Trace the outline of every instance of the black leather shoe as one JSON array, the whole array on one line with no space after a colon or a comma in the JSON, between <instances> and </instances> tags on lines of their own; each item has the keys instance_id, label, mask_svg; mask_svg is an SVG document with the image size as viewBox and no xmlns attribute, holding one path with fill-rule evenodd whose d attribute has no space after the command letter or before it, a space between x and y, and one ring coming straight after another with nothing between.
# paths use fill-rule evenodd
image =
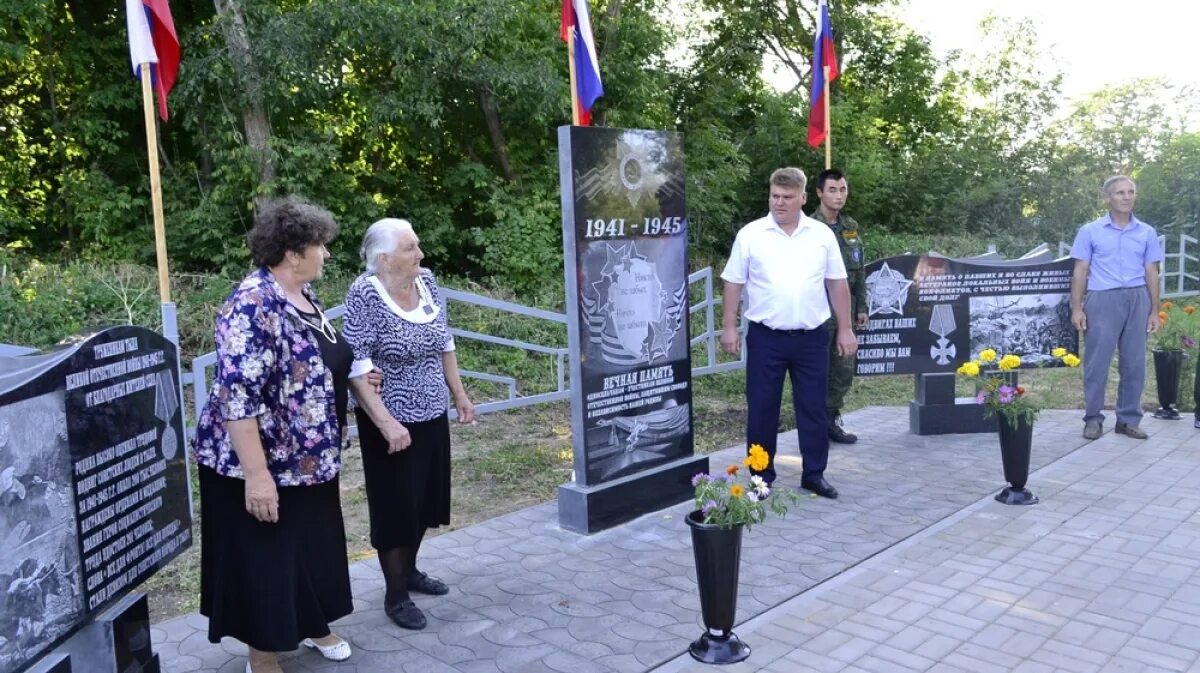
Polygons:
<instances>
[{"instance_id":1,"label":"black leather shoe","mask_svg":"<svg viewBox=\"0 0 1200 673\"><path fill-rule=\"evenodd\" d=\"M407 587L410 592L415 592L430 595L446 595L449 591L448 586L440 580L431 577L423 572L417 571L409 577Z\"/></svg>"},{"instance_id":2,"label":"black leather shoe","mask_svg":"<svg viewBox=\"0 0 1200 673\"><path fill-rule=\"evenodd\" d=\"M857 442L858 438L855 434L847 432L839 425L834 423L829 425L828 430L828 438L833 442L843 444L853 444Z\"/></svg>"},{"instance_id":3,"label":"black leather shoe","mask_svg":"<svg viewBox=\"0 0 1200 673\"><path fill-rule=\"evenodd\" d=\"M385 604L384 609L388 617L397 625L403 628L411 630L422 630L427 624L426 618L420 609L410 600L406 600L391 606Z\"/></svg>"},{"instance_id":4,"label":"black leather shoe","mask_svg":"<svg viewBox=\"0 0 1200 673\"><path fill-rule=\"evenodd\" d=\"M838 499L838 491L822 476L801 481L801 488L812 492L819 496L831 499Z\"/></svg>"}]
</instances>

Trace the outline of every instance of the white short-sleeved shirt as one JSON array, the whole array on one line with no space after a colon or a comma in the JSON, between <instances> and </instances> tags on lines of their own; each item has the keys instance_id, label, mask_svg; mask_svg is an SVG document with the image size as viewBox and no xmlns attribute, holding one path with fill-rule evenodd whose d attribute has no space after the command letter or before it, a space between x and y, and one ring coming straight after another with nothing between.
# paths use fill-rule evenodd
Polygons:
<instances>
[{"instance_id":1,"label":"white short-sleeved shirt","mask_svg":"<svg viewBox=\"0 0 1200 673\"><path fill-rule=\"evenodd\" d=\"M769 215L744 226L737 234L727 263L721 275L723 281L744 285L746 302L745 319L776 329L816 329L832 316L824 280L846 279L847 274L836 236L828 226L802 215L796 229L788 236Z\"/></svg>"}]
</instances>

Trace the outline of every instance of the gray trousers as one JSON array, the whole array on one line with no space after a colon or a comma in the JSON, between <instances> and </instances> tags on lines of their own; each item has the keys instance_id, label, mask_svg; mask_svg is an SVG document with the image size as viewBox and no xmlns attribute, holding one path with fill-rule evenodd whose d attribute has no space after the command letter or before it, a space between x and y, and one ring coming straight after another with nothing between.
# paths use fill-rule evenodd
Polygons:
<instances>
[{"instance_id":1,"label":"gray trousers","mask_svg":"<svg viewBox=\"0 0 1200 673\"><path fill-rule=\"evenodd\" d=\"M1118 355L1119 384L1116 405L1117 422L1136 426L1142 417L1141 401L1146 375L1147 326L1151 308L1149 292L1145 286L1088 292L1083 305L1088 327L1084 333L1083 380L1085 404L1085 421L1094 420L1104 421L1103 409L1110 365L1115 351Z\"/></svg>"}]
</instances>

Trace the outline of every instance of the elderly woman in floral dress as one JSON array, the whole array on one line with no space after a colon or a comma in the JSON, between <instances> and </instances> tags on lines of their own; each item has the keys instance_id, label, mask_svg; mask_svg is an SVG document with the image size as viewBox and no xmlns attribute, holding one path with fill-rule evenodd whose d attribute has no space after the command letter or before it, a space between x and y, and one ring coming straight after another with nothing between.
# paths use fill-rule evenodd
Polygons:
<instances>
[{"instance_id":1,"label":"elderly woman in floral dress","mask_svg":"<svg viewBox=\"0 0 1200 673\"><path fill-rule=\"evenodd\" d=\"M288 197L261 207L247 240L257 268L238 285L221 308L216 321L217 366L210 396L198 420L194 444L200 482L202 539L201 558L201 613L209 618L209 640L215 643L228 636L248 644L247 673L281 672L276 652L296 649L298 643L318 650L325 658L339 662L352 655L348 643L332 633L329 624L353 611L338 483L352 352L325 316L310 283L320 277L337 224L326 210Z\"/></svg>"}]
</instances>

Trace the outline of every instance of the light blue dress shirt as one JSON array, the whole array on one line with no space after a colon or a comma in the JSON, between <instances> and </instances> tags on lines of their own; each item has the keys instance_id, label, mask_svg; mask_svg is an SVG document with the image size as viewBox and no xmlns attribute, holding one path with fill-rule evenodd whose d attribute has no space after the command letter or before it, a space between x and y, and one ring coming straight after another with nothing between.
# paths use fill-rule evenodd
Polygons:
<instances>
[{"instance_id":1,"label":"light blue dress shirt","mask_svg":"<svg viewBox=\"0 0 1200 673\"><path fill-rule=\"evenodd\" d=\"M1123 230L1114 224L1109 212L1102 217L1080 228L1071 249L1071 258L1090 262L1087 284L1087 291L1099 291L1123 288L1142 287L1146 285L1145 265L1152 262L1163 262L1164 255L1155 230L1152 226L1132 216L1129 224Z\"/></svg>"}]
</instances>

